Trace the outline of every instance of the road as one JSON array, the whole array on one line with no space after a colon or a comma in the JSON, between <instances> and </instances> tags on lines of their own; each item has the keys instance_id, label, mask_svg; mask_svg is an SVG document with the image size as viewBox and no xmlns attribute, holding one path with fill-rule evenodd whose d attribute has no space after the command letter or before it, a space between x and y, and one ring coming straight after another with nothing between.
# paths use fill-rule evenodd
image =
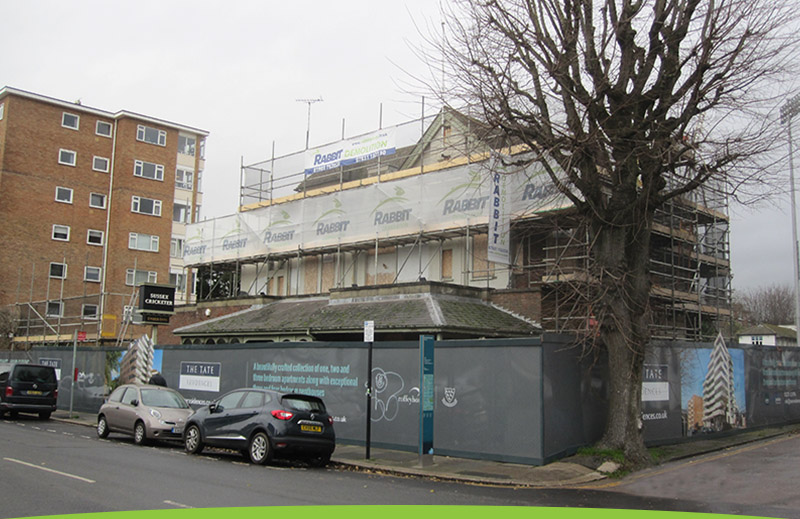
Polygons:
<instances>
[{"instance_id":1,"label":"road","mask_svg":"<svg viewBox=\"0 0 800 519\"><path fill-rule=\"evenodd\" d=\"M783 507L744 505L722 501L706 502L696 496L676 498L663 492L650 495L640 485L657 487L659 475L641 479L626 488L602 489L514 489L375 475L335 468L317 469L286 463L263 467L248 464L240 456L221 452L194 456L186 455L179 445L134 446L129 438L113 435L106 440L97 439L92 428L54 421L44 422L22 416L17 419L0 419L0 495L15 497L4 501L0 517L10 517L150 509L283 505L453 505L554 506L624 508L800 517L798 513Z\"/></svg>"}]
</instances>

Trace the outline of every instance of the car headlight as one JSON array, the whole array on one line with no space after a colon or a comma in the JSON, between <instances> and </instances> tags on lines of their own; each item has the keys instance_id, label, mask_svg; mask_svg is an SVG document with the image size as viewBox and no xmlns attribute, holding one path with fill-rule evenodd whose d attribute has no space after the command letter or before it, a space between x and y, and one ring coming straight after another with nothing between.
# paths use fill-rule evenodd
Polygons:
<instances>
[{"instance_id":1,"label":"car headlight","mask_svg":"<svg viewBox=\"0 0 800 519\"><path fill-rule=\"evenodd\" d=\"M158 410L154 409L151 408L149 411L152 417L153 416L155 418L160 420L162 416L160 412Z\"/></svg>"}]
</instances>

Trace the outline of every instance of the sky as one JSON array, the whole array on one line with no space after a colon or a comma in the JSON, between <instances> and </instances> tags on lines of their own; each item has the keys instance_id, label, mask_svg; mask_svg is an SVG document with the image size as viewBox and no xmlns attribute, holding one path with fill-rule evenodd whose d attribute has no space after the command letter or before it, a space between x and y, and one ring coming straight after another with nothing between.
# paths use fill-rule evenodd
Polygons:
<instances>
[{"instance_id":1,"label":"sky","mask_svg":"<svg viewBox=\"0 0 800 519\"><path fill-rule=\"evenodd\" d=\"M310 145L315 147L340 137L344 118L347 137L377 129L382 108L384 127L419 117L422 101L412 78L428 72L415 51L425 34L439 30L440 22L436 0L404 0L388 2L361 0L276 2L263 0L220 3L204 1L98 1L28 0L4 4L1 38L0 87L8 86L112 112L127 110L209 131L203 182L205 218L236 213L241 165L270 159L274 141L276 157L304 149L309 105L297 99L323 99L311 105ZM731 252L735 290L748 290L775 284L792 286L792 236L788 195L754 207L731 207Z\"/></svg>"}]
</instances>

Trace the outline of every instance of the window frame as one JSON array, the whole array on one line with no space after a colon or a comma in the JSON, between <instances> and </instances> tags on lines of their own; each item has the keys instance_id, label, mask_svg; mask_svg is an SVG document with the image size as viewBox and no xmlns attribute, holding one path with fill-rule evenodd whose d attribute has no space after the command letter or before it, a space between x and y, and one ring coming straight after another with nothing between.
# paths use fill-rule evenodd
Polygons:
<instances>
[{"instance_id":1,"label":"window frame","mask_svg":"<svg viewBox=\"0 0 800 519\"><path fill-rule=\"evenodd\" d=\"M136 272L147 272L147 280L141 283L157 283L157 272L155 271L142 270L138 269L131 268L126 270L126 277L125 282L126 286L137 286L136 279ZM132 275L132 282L129 282L129 279Z\"/></svg>"},{"instance_id":2,"label":"window frame","mask_svg":"<svg viewBox=\"0 0 800 519\"><path fill-rule=\"evenodd\" d=\"M90 266L84 266L84 276L83 280L87 282L98 283L102 282L102 267ZM97 273L97 279L91 279L88 273L91 271L93 272L96 271Z\"/></svg>"},{"instance_id":3,"label":"window frame","mask_svg":"<svg viewBox=\"0 0 800 519\"><path fill-rule=\"evenodd\" d=\"M92 170L105 173L108 173L110 169L110 159L106 157L98 156L93 156L92 165ZM99 160L105 161L105 165L104 169L97 167L97 161Z\"/></svg>"},{"instance_id":4,"label":"window frame","mask_svg":"<svg viewBox=\"0 0 800 519\"><path fill-rule=\"evenodd\" d=\"M45 317L63 317L63 301L47 301L46 304ZM51 312L51 305L57 305L58 309L57 313Z\"/></svg>"},{"instance_id":5,"label":"window frame","mask_svg":"<svg viewBox=\"0 0 800 519\"><path fill-rule=\"evenodd\" d=\"M67 279L67 274L68 266L66 263L56 262L49 262L48 277L50 279L58 279L63 280ZM62 272L60 276L53 274L53 266L62 266Z\"/></svg>"},{"instance_id":6,"label":"window frame","mask_svg":"<svg viewBox=\"0 0 800 519\"><path fill-rule=\"evenodd\" d=\"M51 239L57 241L62 241L66 242L70 241L71 230L70 226L59 224L53 224L52 229L51 235ZM66 238L61 238L56 236L57 228L66 229Z\"/></svg>"},{"instance_id":7,"label":"window frame","mask_svg":"<svg viewBox=\"0 0 800 519\"><path fill-rule=\"evenodd\" d=\"M98 120L96 123L95 134L101 136L109 138L113 137L113 124L106 121ZM108 134L103 133L99 130L101 125L108 125Z\"/></svg>"},{"instance_id":8,"label":"window frame","mask_svg":"<svg viewBox=\"0 0 800 519\"><path fill-rule=\"evenodd\" d=\"M104 246L104 231L95 229L87 229L87 244L95 246ZM91 237L94 232L96 237L99 233L99 243L91 241Z\"/></svg>"},{"instance_id":9,"label":"window frame","mask_svg":"<svg viewBox=\"0 0 800 519\"><path fill-rule=\"evenodd\" d=\"M192 191L194 186L194 173L193 169L185 166L177 166L175 173L175 187L178 189L182 189ZM179 176L183 177L182 180L179 180ZM187 175L189 179L188 183L186 179Z\"/></svg>"},{"instance_id":10,"label":"window frame","mask_svg":"<svg viewBox=\"0 0 800 519\"><path fill-rule=\"evenodd\" d=\"M99 320L99 305L95 304L87 303L81 304L81 320ZM94 307L94 313L90 315L86 315L86 309L90 307Z\"/></svg>"},{"instance_id":11,"label":"window frame","mask_svg":"<svg viewBox=\"0 0 800 519\"><path fill-rule=\"evenodd\" d=\"M63 148L59 148L58 163L62 165L66 165L72 167L76 167L77 163L77 153L76 151ZM64 153L71 154L72 158L72 162L68 162L61 159Z\"/></svg>"},{"instance_id":12,"label":"window frame","mask_svg":"<svg viewBox=\"0 0 800 519\"><path fill-rule=\"evenodd\" d=\"M173 223L187 224L190 223L191 217L191 206L183 203L177 202L173 202L173 214L172 219ZM181 207L186 208L183 212L183 219L175 219L175 211Z\"/></svg>"},{"instance_id":13,"label":"window frame","mask_svg":"<svg viewBox=\"0 0 800 519\"><path fill-rule=\"evenodd\" d=\"M160 246L160 237L157 235L145 234L147 233L129 232L128 249L141 251L158 253ZM130 246L133 240L138 246L140 237L145 237L149 236L150 240L149 240L151 247L149 248L141 248L137 246L136 247ZM155 244L155 249L151 248Z\"/></svg>"},{"instance_id":14,"label":"window frame","mask_svg":"<svg viewBox=\"0 0 800 519\"><path fill-rule=\"evenodd\" d=\"M197 152L197 137L184 135L179 134L178 139L178 153L189 156L196 156ZM190 146L188 145L190 140L195 142ZM188 148L190 149L191 153L184 151ZM181 140L185 141L182 147L181 145Z\"/></svg>"},{"instance_id":15,"label":"window frame","mask_svg":"<svg viewBox=\"0 0 800 519\"><path fill-rule=\"evenodd\" d=\"M170 241L170 258L182 258L185 246L185 239L177 237L172 237ZM177 251L177 254L172 253Z\"/></svg>"},{"instance_id":16,"label":"window frame","mask_svg":"<svg viewBox=\"0 0 800 519\"><path fill-rule=\"evenodd\" d=\"M166 131L156 128L144 125L137 125L137 141L143 142L164 147L166 146ZM157 136L155 141L147 140L147 136L148 130L157 132Z\"/></svg>"},{"instance_id":17,"label":"window frame","mask_svg":"<svg viewBox=\"0 0 800 519\"><path fill-rule=\"evenodd\" d=\"M61 126L65 128L71 129L79 132L80 126L80 115L71 113L66 111L62 113L62 117ZM66 117L75 117L75 126L72 126L66 123Z\"/></svg>"},{"instance_id":18,"label":"window frame","mask_svg":"<svg viewBox=\"0 0 800 519\"><path fill-rule=\"evenodd\" d=\"M107 195L102 193L92 192L91 191L89 199L89 207L94 208L103 209L107 209ZM93 204L93 200L91 199L95 196L102 198L102 205L97 205Z\"/></svg>"},{"instance_id":19,"label":"window frame","mask_svg":"<svg viewBox=\"0 0 800 519\"><path fill-rule=\"evenodd\" d=\"M134 176L137 177L151 180L164 181L164 166L161 164L149 162L141 160L135 160L134 165ZM144 174L144 169L145 165L152 166L154 167L154 176L149 176Z\"/></svg>"},{"instance_id":20,"label":"window frame","mask_svg":"<svg viewBox=\"0 0 800 519\"><path fill-rule=\"evenodd\" d=\"M55 201L58 203L73 204L74 194L74 189L62 186L56 186L55 195ZM63 200L59 198L59 191L62 190L69 193L69 200Z\"/></svg>"},{"instance_id":21,"label":"window frame","mask_svg":"<svg viewBox=\"0 0 800 519\"><path fill-rule=\"evenodd\" d=\"M150 216L161 217L162 209L162 201L157 199L153 199L136 195L132 195L131 212ZM154 212L152 213L145 212L140 210L142 200L148 200L153 202L153 208Z\"/></svg>"}]
</instances>

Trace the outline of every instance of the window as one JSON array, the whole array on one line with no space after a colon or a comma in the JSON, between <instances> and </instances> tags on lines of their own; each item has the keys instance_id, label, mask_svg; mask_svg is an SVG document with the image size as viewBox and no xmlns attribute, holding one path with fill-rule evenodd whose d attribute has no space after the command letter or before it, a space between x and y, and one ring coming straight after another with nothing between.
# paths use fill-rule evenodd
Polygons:
<instances>
[{"instance_id":1,"label":"window","mask_svg":"<svg viewBox=\"0 0 800 519\"><path fill-rule=\"evenodd\" d=\"M104 209L106 208L106 195L98 193L90 193L90 199L89 203L90 207Z\"/></svg>"},{"instance_id":2,"label":"window","mask_svg":"<svg viewBox=\"0 0 800 519\"><path fill-rule=\"evenodd\" d=\"M162 181L163 181L164 175L164 166L159 164L151 163L137 160L135 161L134 176Z\"/></svg>"},{"instance_id":3,"label":"window","mask_svg":"<svg viewBox=\"0 0 800 519\"><path fill-rule=\"evenodd\" d=\"M130 249L154 252L158 252L159 248L159 236L132 232L129 235L129 247Z\"/></svg>"},{"instance_id":4,"label":"window","mask_svg":"<svg viewBox=\"0 0 800 519\"><path fill-rule=\"evenodd\" d=\"M73 189L64 187L57 186L56 188L55 201L63 203L72 204L73 198Z\"/></svg>"},{"instance_id":5,"label":"window","mask_svg":"<svg viewBox=\"0 0 800 519\"><path fill-rule=\"evenodd\" d=\"M62 127L78 130L79 128L79 116L65 112L62 115Z\"/></svg>"},{"instance_id":6,"label":"window","mask_svg":"<svg viewBox=\"0 0 800 519\"><path fill-rule=\"evenodd\" d=\"M170 245L170 256L174 258L183 258L184 243L184 239L180 238L172 238Z\"/></svg>"},{"instance_id":7,"label":"window","mask_svg":"<svg viewBox=\"0 0 800 519\"><path fill-rule=\"evenodd\" d=\"M169 284L174 286L178 292L185 292L186 286L186 277L183 273L179 272L170 272Z\"/></svg>"},{"instance_id":8,"label":"window","mask_svg":"<svg viewBox=\"0 0 800 519\"><path fill-rule=\"evenodd\" d=\"M194 220L195 222L199 222L200 220L200 213L201 207L200 205L196 205L195 208Z\"/></svg>"},{"instance_id":9,"label":"window","mask_svg":"<svg viewBox=\"0 0 800 519\"><path fill-rule=\"evenodd\" d=\"M0 120L2 120L4 116L4 103L0 103Z\"/></svg>"},{"instance_id":10,"label":"window","mask_svg":"<svg viewBox=\"0 0 800 519\"><path fill-rule=\"evenodd\" d=\"M176 169L176 179L175 183L177 188L189 190L193 190L193 173L191 170L180 167Z\"/></svg>"},{"instance_id":11,"label":"window","mask_svg":"<svg viewBox=\"0 0 800 519\"><path fill-rule=\"evenodd\" d=\"M70 231L70 227L62 225L54 224L52 231L52 239L60 241L69 241Z\"/></svg>"},{"instance_id":12,"label":"window","mask_svg":"<svg viewBox=\"0 0 800 519\"><path fill-rule=\"evenodd\" d=\"M98 245L102 246L104 242L104 231L89 229L87 232L87 243L93 245Z\"/></svg>"},{"instance_id":13,"label":"window","mask_svg":"<svg viewBox=\"0 0 800 519\"><path fill-rule=\"evenodd\" d=\"M161 216L161 201L137 196L132 196L132 212L156 216Z\"/></svg>"},{"instance_id":14,"label":"window","mask_svg":"<svg viewBox=\"0 0 800 519\"><path fill-rule=\"evenodd\" d=\"M137 129L137 140L162 146L166 146L166 132L164 131L142 125L139 125Z\"/></svg>"},{"instance_id":15,"label":"window","mask_svg":"<svg viewBox=\"0 0 800 519\"><path fill-rule=\"evenodd\" d=\"M202 171L198 171L197 178L197 190L198 192L202 192Z\"/></svg>"},{"instance_id":16,"label":"window","mask_svg":"<svg viewBox=\"0 0 800 519\"><path fill-rule=\"evenodd\" d=\"M196 141L194 137L179 135L178 140L178 153L194 156L195 155Z\"/></svg>"},{"instance_id":17,"label":"window","mask_svg":"<svg viewBox=\"0 0 800 519\"><path fill-rule=\"evenodd\" d=\"M131 269L127 269L126 274L126 285L132 286L147 283L157 283L157 272Z\"/></svg>"},{"instance_id":18,"label":"window","mask_svg":"<svg viewBox=\"0 0 800 519\"><path fill-rule=\"evenodd\" d=\"M99 307L95 304L82 304L82 319L98 319L98 313Z\"/></svg>"},{"instance_id":19,"label":"window","mask_svg":"<svg viewBox=\"0 0 800 519\"><path fill-rule=\"evenodd\" d=\"M86 266L84 272L84 280L90 282L101 282L101 276L102 270L100 267L90 266Z\"/></svg>"},{"instance_id":20,"label":"window","mask_svg":"<svg viewBox=\"0 0 800 519\"><path fill-rule=\"evenodd\" d=\"M65 263L61 263L51 262L49 269L49 277L56 279L66 279L67 273L67 266Z\"/></svg>"},{"instance_id":21,"label":"window","mask_svg":"<svg viewBox=\"0 0 800 519\"><path fill-rule=\"evenodd\" d=\"M446 249L442 250L441 263L442 261L441 274L442 279L451 280L453 279L453 249Z\"/></svg>"},{"instance_id":22,"label":"window","mask_svg":"<svg viewBox=\"0 0 800 519\"><path fill-rule=\"evenodd\" d=\"M93 159L93 170L106 173L109 171L109 167L110 163L109 159L104 157L94 156Z\"/></svg>"},{"instance_id":23,"label":"window","mask_svg":"<svg viewBox=\"0 0 800 519\"><path fill-rule=\"evenodd\" d=\"M63 304L59 301L51 301L47 303L46 316L51 317L61 317L62 315Z\"/></svg>"},{"instance_id":24,"label":"window","mask_svg":"<svg viewBox=\"0 0 800 519\"><path fill-rule=\"evenodd\" d=\"M112 137L112 124L104 121L97 121L96 126L96 134L101 136Z\"/></svg>"},{"instance_id":25,"label":"window","mask_svg":"<svg viewBox=\"0 0 800 519\"><path fill-rule=\"evenodd\" d=\"M63 165L74 166L76 165L76 152L74 151L63 149L59 149L59 157L58 162Z\"/></svg>"},{"instance_id":26,"label":"window","mask_svg":"<svg viewBox=\"0 0 800 519\"><path fill-rule=\"evenodd\" d=\"M201 139L200 144L200 158L203 159L204 159L205 155L205 139Z\"/></svg>"},{"instance_id":27,"label":"window","mask_svg":"<svg viewBox=\"0 0 800 519\"><path fill-rule=\"evenodd\" d=\"M180 223L189 223L189 218L190 211L188 205L177 203L173 203L173 222Z\"/></svg>"}]
</instances>

